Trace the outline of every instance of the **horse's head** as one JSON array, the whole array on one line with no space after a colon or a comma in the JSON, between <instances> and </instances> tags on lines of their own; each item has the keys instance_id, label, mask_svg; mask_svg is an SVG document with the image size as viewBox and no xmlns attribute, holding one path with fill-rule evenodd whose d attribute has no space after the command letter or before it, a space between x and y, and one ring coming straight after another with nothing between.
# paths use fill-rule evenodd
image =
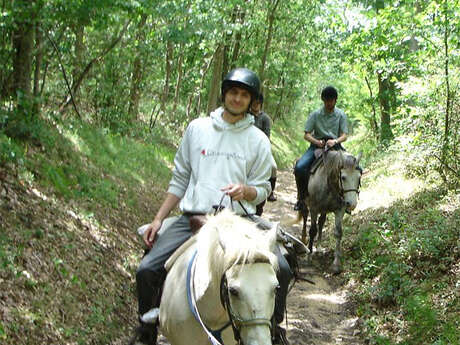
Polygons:
<instances>
[{"instance_id":1,"label":"horse's head","mask_svg":"<svg viewBox=\"0 0 460 345\"><path fill-rule=\"evenodd\" d=\"M339 192L343 200L343 202L347 212L351 212L355 209L357 205L360 185L362 170L359 166L359 162L361 158L362 154L360 153L356 159L352 154L343 153L342 158L342 165L340 170L339 179Z\"/></svg>"},{"instance_id":2,"label":"horse's head","mask_svg":"<svg viewBox=\"0 0 460 345\"><path fill-rule=\"evenodd\" d=\"M278 285L275 271L277 267L277 260L273 252L276 241L276 228L269 231L263 231L258 229L255 224L230 213L222 212L221 216L216 216L220 222L219 231L219 243L223 253L223 272L221 286L221 295L222 303L227 311L233 325L235 338L240 340L243 345L271 345L271 320L274 312L275 296Z\"/></svg>"},{"instance_id":3,"label":"horse's head","mask_svg":"<svg viewBox=\"0 0 460 345\"><path fill-rule=\"evenodd\" d=\"M223 288L228 299L227 308L231 317L234 327L235 336L240 337L242 344L249 345L266 345L271 344L271 329L272 325L271 321L274 310L276 289L278 288L278 281L274 269L270 262L267 260L258 262L236 265L229 269L225 274L226 284Z\"/></svg>"}]
</instances>

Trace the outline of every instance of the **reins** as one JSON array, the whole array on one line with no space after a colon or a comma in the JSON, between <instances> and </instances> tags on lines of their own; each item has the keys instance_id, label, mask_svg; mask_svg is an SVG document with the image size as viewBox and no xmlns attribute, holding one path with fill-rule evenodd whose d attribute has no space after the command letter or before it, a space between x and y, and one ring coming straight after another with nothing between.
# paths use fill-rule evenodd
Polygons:
<instances>
[{"instance_id":1,"label":"reins","mask_svg":"<svg viewBox=\"0 0 460 345\"><path fill-rule=\"evenodd\" d=\"M223 201L226 195L227 196L231 199L230 200L231 210L234 211L233 202L233 198L227 194L225 193L224 193L221 198L219 204L213 206L214 210L214 216L225 208L223 205ZM238 203L245 213L245 216L254 221L254 219L253 214L250 214L241 202L242 201L238 201Z\"/></svg>"}]
</instances>

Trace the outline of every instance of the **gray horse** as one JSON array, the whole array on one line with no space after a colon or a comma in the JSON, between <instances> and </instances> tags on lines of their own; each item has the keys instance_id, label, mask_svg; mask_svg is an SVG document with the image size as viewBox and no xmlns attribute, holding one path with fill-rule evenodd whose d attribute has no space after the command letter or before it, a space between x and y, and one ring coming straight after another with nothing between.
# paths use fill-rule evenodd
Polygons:
<instances>
[{"instance_id":1,"label":"gray horse","mask_svg":"<svg viewBox=\"0 0 460 345\"><path fill-rule=\"evenodd\" d=\"M308 185L308 196L304 199L305 207L299 213L299 219L303 216L302 242L306 244L306 226L309 211L311 216L311 225L309 233L309 240L308 247L310 252L309 257L310 261L313 250L313 244L315 237L318 231L318 241L320 244L322 237L322 231L326 218L327 213L333 212L335 216L335 229L334 233L336 240L336 245L332 270L336 274L341 272L341 252L342 222L345 212L350 213L357 205L362 171L359 165L361 153L356 158L352 155L344 151L327 151L322 154L322 163L317 166L311 174Z\"/></svg>"}]
</instances>

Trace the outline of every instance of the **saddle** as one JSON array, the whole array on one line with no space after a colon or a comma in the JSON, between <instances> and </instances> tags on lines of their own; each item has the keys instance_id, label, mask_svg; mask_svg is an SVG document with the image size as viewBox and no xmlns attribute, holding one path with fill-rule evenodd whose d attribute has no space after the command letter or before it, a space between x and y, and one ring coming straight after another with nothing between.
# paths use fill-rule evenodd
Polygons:
<instances>
[{"instance_id":1,"label":"saddle","mask_svg":"<svg viewBox=\"0 0 460 345\"><path fill-rule=\"evenodd\" d=\"M341 150L345 151L345 149L340 145L342 144L337 144L327 150L323 148L319 148L315 149L314 153L315 159L312 164L310 170L310 175L314 174L323 161L323 155L328 151L337 151Z\"/></svg>"}]
</instances>

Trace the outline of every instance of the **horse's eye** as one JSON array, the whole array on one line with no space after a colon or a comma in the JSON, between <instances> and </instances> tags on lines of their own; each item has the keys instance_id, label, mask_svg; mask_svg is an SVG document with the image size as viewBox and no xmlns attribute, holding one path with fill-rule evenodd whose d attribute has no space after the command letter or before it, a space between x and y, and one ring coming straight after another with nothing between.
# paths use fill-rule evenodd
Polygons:
<instances>
[{"instance_id":1,"label":"horse's eye","mask_svg":"<svg viewBox=\"0 0 460 345\"><path fill-rule=\"evenodd\" d=\"M238 297L239 293L238 289L237 289L234 287L230 287L229 290L230 294L236 297Z\"/></svg>"},{"instance_id":2,"label":"horse's eye","mask_svg":"<svg viewBox=\"0 0 460 345\"><path fill-rule=\"evenodd\" d=\"M346 177L345 176L341 176L341 178L344 182L346 179Z\"/></svg>"}]
</instances>

